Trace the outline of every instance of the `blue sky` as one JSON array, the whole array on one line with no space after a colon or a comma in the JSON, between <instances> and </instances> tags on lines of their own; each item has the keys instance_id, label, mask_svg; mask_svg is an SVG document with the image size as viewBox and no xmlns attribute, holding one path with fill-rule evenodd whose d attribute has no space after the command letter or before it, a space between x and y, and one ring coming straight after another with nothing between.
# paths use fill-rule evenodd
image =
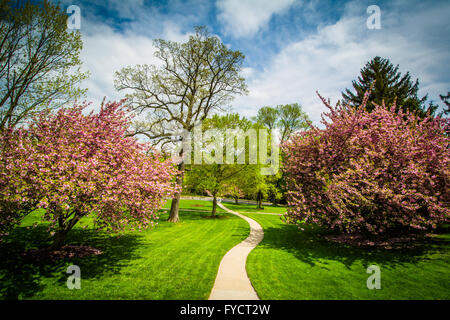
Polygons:
<instances>
[{"instance_id":1,"label":"blue sky","mask_svg":"<svg viewBox=\"0 0 450 320\"><path fill-rule=\"evenodd\" d=\"M82 58L85 68L91 71L91 78L83 85L89 88L88 99L98 105L104 96L111 100L121 98L122 94L113 89L113 73L126 65L158 63L153 56L152 38L163 38L176 41L185 41L196 25L205 25L233 49L242 51L246 57L243 71L250 91L248 96L238 97L232 102L233 110L247 116L254 116L260 106L299 102L317 125L325 109L315 92L318 91L334 103L341 98L341 91L351 86L351 81L357 78L360 70L366 62L377 55L388 58L404 72L409 71L413 79L419 78L421 95L429 93L429 98L436 102L440 101L438 96L450 90L449 54L450 50L450 1L342 1L262 0L182 0L159 1L135 0L110 0L88 1L63 0L59 2L63 9L73 4L81 8L81 28L84 44ZM367 29L366 20L371 15L366 12L368 5L378 5L381 11L381 29Z\"/></svg>"}]
</instances>

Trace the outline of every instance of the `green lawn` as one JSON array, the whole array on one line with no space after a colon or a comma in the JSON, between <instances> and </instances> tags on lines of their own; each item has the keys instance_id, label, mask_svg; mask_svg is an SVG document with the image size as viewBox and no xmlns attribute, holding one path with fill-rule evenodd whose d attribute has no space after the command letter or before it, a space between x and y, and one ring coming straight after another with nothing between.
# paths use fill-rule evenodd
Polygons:
<instances>
[{"instance_id":1,"label":"green lawn","mask_svg":"<svg viewBox=\"0 0 450 320\"><path fill-rule=\"evenodd\" d=\"M69 234L67 244L80 244L91 245L103 251L101 255L63 261L34 263L25 261L19 254L25 250L49 245L49 236L44 225L28 230L27 227L39 220L37 214L28 216L20 226L16 228L0 247L0 299L207 299L212 288L221 259L228 250L247 237L249 230L247 222L233 215L221 212L222 219L208 219L212 203L203 201L189 201L181 200L181 208L202 209L206 212L180 211L181 222L176 224L166 222L167 212L162 215L160 223L152 230L141 232L128 232L121 236L95 232L76 227ZM66 272L68 265L77 264L81 269L81 290L69 290L66 286L67 276Z\"/></svg>"},{"instance_id":2,"label":"green lawn","mask_svg":"<svg viewBox=\"0 0 450 320\"><path fill-rule=\"evenodd\" d=\"M258 213L270 213L283 214L287 211L285 206L279 206L267 205L263 206L263 209L257 209L256 205L254 204L238 204L223 202L224 205L228 208L232 210L241 211L239 212Z\"/></svg>"},{"instance_id":3,"label":"green lawn","mask_svg":"<svg viewBox=\"0 0 450 320\"><path fill-rule=\"evenodd\" d=\"M211 213L212 209L212 202L210 201L194 200L186 200L182 199L180 204L183 209L188 209L189 211L194 210L199 211L203 211ZM171 201L168 201L164 206L163 208L169 209L171 205ZM216 208L217 212L218 213L227 212L225 211L219 207Z\"/></svg>"},{"instance_id":4,"label":"green lawn","mask_svg":"<svg viewBox=\"0 0 450 320\"><path fill-rule=\"evenodd\" d=\"M160 222L154 229L141 232L127 232L120 237L113 234L99 233L77 227L69 233L67 244L81 244L93 246L103 251L102 255L70 260L35 262L26 261L20 254L26 250L48 245L50 238L43 224L34 229L26 229L40 219L37 213L27 217L0 246L0 299L207 299L214 282L220 261L228 250L248 236L249 226L244 220L220 210L221 219L209 219L212 203L207 201L182 200L180 215L182 222L175 224L166 222L167 210L162 214ZM261 244L252 251L247 260L247 272L259 296L266 299L450 299L450 284L449 263L450 233L443 233L432 242L422 243L417 249L392 250L359 249L327 242L318 231L299 231L296 226L284 224L277 215L266 215L247 212L257 212L254 205L237 205L225 203L228 208L242 212L260 223L264 229L264 238ZM81 290L70 290L66 287L67 267L76 263L81 269ZM381 268L381 290L367 290L367 267L374 264ZM286 208L266 206L261 212L282 213Z\"/></svg>"},{"instance_id":5,"label":"green lawn","mask_svg":"<svg viewBox=\"0 0 450 320\"><path fill-rule=\"evenodd\" d=\"M450 299L450 233L440 234L434 241L423 243L416 249L398 250L381 250L356 248L328 242L316 231L300 231L295 225L285 225L277 215L245 214L260 223L264 230L264 239L250 254L247 261L247 271L254 287L261 299L281 299L285 300L316 299ZM373 264L379 266L381 271L381 290L367 290L366 282L370 274L366 273L367 267ZM234 210L244 212L249 210L244 206L240 207L233 206Z\"/></svg>"}]
</instances>

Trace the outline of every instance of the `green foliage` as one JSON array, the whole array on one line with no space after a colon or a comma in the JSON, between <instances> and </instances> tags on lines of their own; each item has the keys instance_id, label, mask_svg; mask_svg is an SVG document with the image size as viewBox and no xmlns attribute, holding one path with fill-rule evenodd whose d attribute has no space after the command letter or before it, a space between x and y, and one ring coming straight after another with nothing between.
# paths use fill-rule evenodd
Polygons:
<instances>
[{"instance_id":1,"label":"green foliage","mask_svg":"<svg viewBox=\"0 0 450 320\"><path fill-rule=\"evenodd\" d=\"M209 152L213 157L216 152L222 152L223 159L226 159L226 146L232 145L237 146L233 136L228 136L226 133L234 130L245 132L250 129L259 127L247 119L236 114L227 114L222 116L216 115L203 121L202 126L203 131L214 130L218 135L210 136L204 144L205 151L202 164L194 164L187 167L186 180L186 186L188 189L201 194L205 193L214 197L223 196L235 188L241 189L245 192L250 181L255 181L259 173L259 164L251 164L246 160L244 164L238 164L238 153L233 154L233 163L228 163L224 160L223 163L209 163L206 159ZM215 149L215 143L219 136L225 137L224 142L220 150ZM245 150L246 155L245 159L249 159L249 146ZM250 144L248 136L246 137L246 145ZM215 214L214 207L213 208L213 215Z\"/></svg>"},{"instance_id":2,"label":"green foliage","mask_svg":"<svg viewBox=\"0 0 450 320\"><path fill-rule=\"evenodd\" d=\"M279 119L277 125L281 132L281 142L287 141L295 132L301 129L307 129L309 126L309 119L307 115L302 110L301 106L297 102L292 104L281 105L276 108L279 112Z\"/></svg>"},{"instance_id":3,"label":"green foliage","mask_svg":"<svg viewBox=\"0 0 450 320\"><path fill-rule=\"evenodd\" d=\"M446 108L443 112L443 115L447 116L450 115L450 101L449 103L450 97L450 91L448 91L446 95L440 95L440 98L444 104L445 104Z\"/></svg>"},{"instance_id":4,"label":"green foliage","mask_svg":"<svg viewBox=\"0 0 450 320\"><path fill-rule=\"evenodd\" d=\"M374 103L378 105L391 105L396 101L397 110L409 111L423 117L429 112L433 114L436 110L438 106L434 105L430 102L428 106L426 106L427 95L421 98L418 97L419 83L417 79L413 82L409 73L402 75L399 70L399 65L395 66L387 59L377 56L370 61L361 69L361 73L357 80L352 81L354 92L347 88L342 94L343 98L343 104L356 108L361 106L366 92L370 90L371 92L368 103L364 107L370 112L375 108Z\"/></svg>"},{"instance_id":5,"label":"green foliage","mask_svg":"<svg viewBox=\"0 0 450 320\"><path fill-rule=\"evenodd\" d=\"M82 48L81 32L67 30L67 15L57 6L45 0L36 4L21 1L15 6L8 0L0 0L0 109L0 132L9 127L14 127L37 113L43 109L59 107L67 102L82 97L86 90L79 89L80 82L87 78L88 74L80 71L81 62L79 55Z\"/></svg>"},{"instance_id":6,"label":"green foliage","mask_svg":"<svg viewBox=\"0 0 450 320\"><path fill-rule=\"evenodd\" d=\"M269 129L275 129L278 121L279 115L279 109L268 106L264 106L259 109L257 115L254 119L257 122L265 126Z\"/></svg>"},{"instance_id":7,"label":"green foliage","mask_svg":"<svg viewBox=\"0 0 450 320\"><path fill-rule=\"evenodd\" d=\"M279 105L275 107L266 106L259 109L257 115L253 120L271 130L274 129L279 129L281 136L281 142L287 141L293 133L299 130L309 128L309 118L305 112L303 112L302 107L297 103L293 103L291 104Z\"/></svg>"},{"instance_id":8,"label":"green foliage","mask_svg":"<svg viewBox=\"0 0 450 320\"><path fill-rule=\"evenodd\" d=\"M252 118L255 122L269 129L277 129L280 134L280 144L286 142L295 133L301 130L307 130L310 126L310 122L309 118L298 103L279 105L275 107L266 106L259 109L256 117ZM252 198L259 199L259 206L261 206L262 199L267 199L274 204L280 202L285 203L286 199L285 180L283 171L276 174L263 177L259 177L251 187L249 194ZM282 165L283 155L281 152L278 162Z\"/></svg>"}]
</instances>

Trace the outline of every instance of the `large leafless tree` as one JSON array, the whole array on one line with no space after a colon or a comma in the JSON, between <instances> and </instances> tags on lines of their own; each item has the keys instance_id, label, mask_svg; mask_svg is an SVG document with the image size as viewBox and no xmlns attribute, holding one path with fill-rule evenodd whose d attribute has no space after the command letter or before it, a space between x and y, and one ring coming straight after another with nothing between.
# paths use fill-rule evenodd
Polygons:
<instances>
[{"instance_id":1,"label":"large leafless tree","mask_svg":"<svg viewBox=\"0 0 450 320\"><path fill-rule=\"evenodd\" d=\"M207 118L211 114L223 111L228 107L235 94L247 94L247 89L244 78L240 74L244 57L241 52L230 50L217 36L211 35L205 27L195 27L195 34L190 36L188 41L181 43L159 39L154 40L155 55L161 63L157 65L139 65L126 67L117 72L115 76L115 86L117 90L125 90L129 105L137 112L145 116L145 120L136 123L134 134L140 134L144 135L163 149L174 142L174 138L179 137L181 132L191 132L195 125ZM173 198L170 212L169 221L175 222L179 221L178 209L179 209L180 192ZM177 178L177 182L182 186L185 164L183 157L183 147L178 153L182 160L179 164L180 174Z\"/></svg>"}]
</instances>

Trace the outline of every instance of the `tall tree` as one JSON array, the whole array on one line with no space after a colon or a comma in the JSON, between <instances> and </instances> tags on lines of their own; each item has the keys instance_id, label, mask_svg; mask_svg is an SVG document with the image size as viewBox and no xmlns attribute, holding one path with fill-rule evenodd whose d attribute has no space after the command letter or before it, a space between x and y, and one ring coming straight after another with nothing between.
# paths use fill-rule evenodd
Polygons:
<instances>
[{"instance_id":1,"label":"tall tree","mask_svg":"<svg viewBox=\"0 0 450 320\"><path fill-rule=\"evenodd\" d=\"M308 125L309 119L305 112L303 112L301 107L298 103L291 104L281 105L277 107L279 115L279 119L276 126L280 129L282 143L289 139L292 134L301 129L306 129L310 126Z\"/></svg>"},{"instance_id":2,"label":"tall tree","mask_svg":"<svg viewBox=\"0 0 450 320\"><path fill-rule=\"evenodd\" d=\"M203 152L202 163L197 163L190 166L187 176L186 183L188 187L197 192L208 192L213 198L212 216L216 216L217 197L225 195L229 191L232 186L241 187L244 180L252 180L259 172L260 167L257 163L251 164L249 155L250 149L255 150L250 147L250 143L257 144L257 132L259 126L235 113L221 116L217 115L207 119L202 124L202 129L205 133L202 148ZM255 140L251 141L249 137L245 137L244 144L244 151L238 148L235 137L241 133L246 133L249 129L253 129L255 133ZM241 152L245 153L244 163L238 163L238 159ZM215 161L220 163L212 162L215 159L221 159L224 161ZM216 156L220 151L221 155L217 157ZM230 152L232 156L226 154Z\"/></svg>"},{"instance_id":3,"label":"tall tree","mask_svg":"<svg viewBox=\"0 0 450 320\"><path fill-rule=\"evenodd\" d=\"M446 107L446 109L444 110L442 115L444 115L448 116L450 113L450 91L448 91L447 95L440 95L439 94L440 98L445 105Z\"/></svg>"},{"instance_id":4,"label":"tall tree","mask_svg":"<svg viewBox=\"0 0 450 320\"><path fill-rule=\"evenodd\" d=\"M352 82L354 92L350 89L346 89L342 94L344 104L357 108L362 105L365 93L373 86L368 102L365 107L370 113L374 108L373 102L379 105L385 104L390 106L396 99L397 110L401 109L404 111L408 110L422 117L424 117L429 111L432 115L438 107L430 102L426 107L427 94L423 98L418 98L419 82L417 78L413 83L409 72L403 75L399 72L399 65L395 66L387 59L376 56L361 69L361 73L357 80Z\"/></svg>"},{"instance_id":5,"label":"tall tree","mask_svg":"<svg viewBox=\"0 0 450 320\"><path fill-rule=\"evenodd\" d=\"M309 127L309 118L298 103L290 103L292 104L279 105L275 107L266 106L262 107L258 110L257 116L252 118L252 120L262 125L271 130L276 129L280 130L281 139L281 143L287 140L292 134L301 129L305 129Z\"/></svg>"},{"instance_id":6,"label":"tall tree","mask_svg":"<svg viewBox=\"0 0 450 320\"><path fill-rule=\"evenodd\" d=\"M67 15L57 6L52 4L45 0L35 4L21 0L13 5L9 0L0 0L0 131L19 124L45 108L58 107L67 102L81 97L86 90L81 90L78 86L80 82L88 77L88 73L84 73L80 71L81 62L79 56L82 46L81 35L79 31L68 31L67 26Z\"/></svg>"},{"instance_id":7,"label":"tall tree","mask_svg":"<svg viewBox=\"0 0 450 320\"><path fill-rule=\"evenodd\" d=\"M275 129L279 116L279 109L268 106L264 106L259 109L256 117L253 118L253 120L265 126L269 129Z\"/></svg>"},{"instance_id":8,"label":"tall tree","mask_svg":"<svg viewBox=\"0 0 450 320\"><path fill-rule=\"evenodd\" d=\"M132 90L126 96L131 107L136 111L146 113L147 119L136 124L135 133L144 135L156 144L164 148L173 144L173 137L179 137L183 131L191 132L194 126L216 112L225 110L234 95L248 93L244 78L240 74L244 55L239 51L234 51L230 49L216 36L211 35L205 27L196 27L194 35L190 36L188 42L180 43L159 39L153 40L156 48L155 56L161 61L161 65L146 65L128 66L117 72L115 76L115 86L117 90ZM175 222L179 221L178 211L181 192L178 192L173 199L168 221ZM185 163L183 159L184 151L181 147L179 153L181 160L179 167L180 173L177 179L178 183L182 185Z\"/></svg>"},{"instance_id":9,"label":"tall tree","mask_svg":"<svg viewBox=\"0 0 450 320\"><path fill-rule=\"evenodd\" d=\"M278 129L280 133L280 143L284 143L295 133L302 129L308 129L310 121L308 116L302 109L301 105L297 103L290 103L292 104L279 105L276 107L263 107L258 110L258 115L252 119L269 129ZM256 198L258 208L262 208L262 199L267 196L271 202L275 204L279 201L285 201L284 178L284 173L279 171L276 175L263 176L257 177L258 182L251 185L247 192L247 193ZM283 155L281 152L280 157L280 163L283 163L282 159Z\"/></svg>"}]
</instances>

